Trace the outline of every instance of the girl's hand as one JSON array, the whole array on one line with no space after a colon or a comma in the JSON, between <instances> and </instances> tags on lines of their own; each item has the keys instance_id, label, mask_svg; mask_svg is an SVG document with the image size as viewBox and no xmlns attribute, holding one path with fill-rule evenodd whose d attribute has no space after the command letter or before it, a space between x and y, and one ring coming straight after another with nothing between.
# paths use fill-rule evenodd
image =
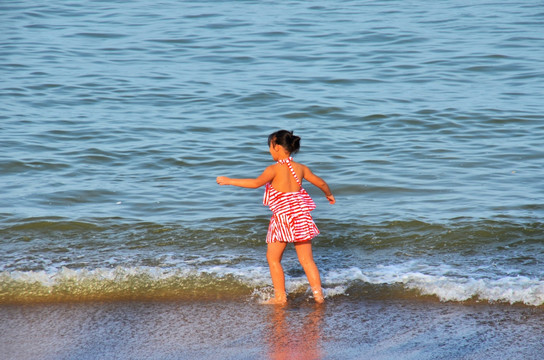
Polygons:
<instances>
[{"instance_id":1,"label":"girl's hand","mask_svg":"<svg viewBox=\"0 0 544 360\"><path fill-rule=\"evenodd\" d=\"M332 194L328 196L326 196L326 197L330 204L335 204L335 199L333 195Z\"/></svg>"},{"instance_id":2,"label":"girl's hand","mask_svg":"<svg viewBox=\"0 0 544 360\"><path fill-rule=\"evenodd\" d=\"M220 185L229 185L229 177L219 176L216 178L216 182Z\"/></svg>"}]
</instances>

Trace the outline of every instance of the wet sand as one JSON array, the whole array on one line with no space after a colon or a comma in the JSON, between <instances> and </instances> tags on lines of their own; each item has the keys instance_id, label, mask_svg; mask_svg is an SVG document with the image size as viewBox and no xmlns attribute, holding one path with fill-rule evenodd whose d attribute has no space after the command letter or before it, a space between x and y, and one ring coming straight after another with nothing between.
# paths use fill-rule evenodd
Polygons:
<instances>
[{"instance_id":1,"label":"wet sand","mask_svg":"<svg viewBox=\"0 0 544 360\"><path fill-rule=\"evenodd\" d=\"M533 307L475 304L471 305L405 300L383 300L351 301L344 299L331 299L322 307L306 301L293 302L285 307L265 306L251 301L133 302L10 305L0 305L0 353L8 359L234 359L483 359L541 359L544 353L544 309Z\"/></svg>"}]
</instances>

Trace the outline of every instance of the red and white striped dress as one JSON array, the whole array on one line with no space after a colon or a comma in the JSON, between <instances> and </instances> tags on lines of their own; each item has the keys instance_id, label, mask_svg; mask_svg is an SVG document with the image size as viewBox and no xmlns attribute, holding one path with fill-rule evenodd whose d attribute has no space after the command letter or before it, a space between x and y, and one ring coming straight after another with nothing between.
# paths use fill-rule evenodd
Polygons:
<instances>
[{"instance_id":1,"label":"red and white striped dress","mask_svg":"<svg viewBox=\"0 0 544 360\"><path fill-rule=\"evenodd\" d=\"M279 160L278 163L287 165L299 185L301 186L299 191L295 192L280 192L273 188L269 182L266 186L263 201L263 205L268 205L273 213L273 215L270 221L266 241L267 243L280 242L299 242L311 240L320 233L309 212L316 208L314 201L302 186L301 182L298 178L290 162L293 158L289 157L288 159Z\"/></svg>"}]
</instances>

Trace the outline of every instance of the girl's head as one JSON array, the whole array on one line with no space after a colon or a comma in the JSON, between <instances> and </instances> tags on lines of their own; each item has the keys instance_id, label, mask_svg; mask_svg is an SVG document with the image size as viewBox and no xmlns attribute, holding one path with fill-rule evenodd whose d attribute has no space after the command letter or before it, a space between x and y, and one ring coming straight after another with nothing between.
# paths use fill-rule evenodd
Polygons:
<instances>
[{"instance_id":1,"label":"girl's head","mask_svg":"<svg viewBox=\"0 0 544 360\"><path fill-rule=\"evenodd\" d=\"M274 145L278 145L282 146L285 150L291 154L294 154L299 151L301 137L294 135L292 131L283 130L279 130L269 135L268 140L268 146Z\"/></svg>"}]
</instances>

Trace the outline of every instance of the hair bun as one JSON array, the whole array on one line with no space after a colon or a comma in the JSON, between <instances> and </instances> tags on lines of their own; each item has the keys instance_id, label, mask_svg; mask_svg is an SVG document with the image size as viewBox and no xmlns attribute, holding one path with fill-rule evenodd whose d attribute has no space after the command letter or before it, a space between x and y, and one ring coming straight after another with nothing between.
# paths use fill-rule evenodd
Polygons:
<instances>
[{"instance_id":1,"label":"hair bun","mask_svg":"<svg viewBox=\"0 0 544 360\"><path fill-rule=\"evenodd\" d=\"M300 147L300 142L301 138L293 134L293 131L280 130L273 133L269 135L268 141L269 145L272 143L277 144L282 146L291 154L297 153Z\"/></svg>"}]
</instances>

